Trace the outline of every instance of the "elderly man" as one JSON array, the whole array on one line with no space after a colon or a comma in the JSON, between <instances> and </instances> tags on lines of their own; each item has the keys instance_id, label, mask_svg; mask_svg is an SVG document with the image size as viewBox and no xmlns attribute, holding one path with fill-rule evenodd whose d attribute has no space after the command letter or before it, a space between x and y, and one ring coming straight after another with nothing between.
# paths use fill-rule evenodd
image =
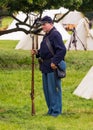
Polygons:
<instances>
[{"instance_id":1,"label":"elderly man","mask_svg":"<svg viewBox=\"0 0 93 130\"><path fill-rule=\"evenodd\" d=\"M57 116L62 113L62 92L61 79L59 78L55 75L55 71L57 67L58 64L63 60L64 60L66 53L66 49L64 44L62 38L61 34L57 31L53 24L53 20L48 16L46 16L41 19L41 24L42 28L45 33L45 35L41 43L40 49L38 50L32 50L32 54L36 54L37 59L38 58L39 58L43 59L41 60L40 69L42 73L42 77L43 85L44 94L46 102L48 109L48 110L47 114L53 116ZM53 56L49 49L46 43L47 42L46 38L47 36L49 40L54 52L54 54Z\"/></svg>"}]
</instances>

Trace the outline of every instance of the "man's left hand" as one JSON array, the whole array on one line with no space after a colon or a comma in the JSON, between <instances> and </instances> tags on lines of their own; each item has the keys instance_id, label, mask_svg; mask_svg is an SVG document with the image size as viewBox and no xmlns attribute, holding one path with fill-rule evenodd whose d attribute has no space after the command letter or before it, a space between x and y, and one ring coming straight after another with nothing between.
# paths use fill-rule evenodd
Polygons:
<instances>
[{"instance_id":1,"label":"man's left hand","mask_svg":"<svg viewBox=\"0 0 93 130\"><path fill-rule=\"evenodd\" d=\"M53 63L51 63L51 68L55 70L56 68L57 70L57 66Z\"/></svg>"}]
</instances>

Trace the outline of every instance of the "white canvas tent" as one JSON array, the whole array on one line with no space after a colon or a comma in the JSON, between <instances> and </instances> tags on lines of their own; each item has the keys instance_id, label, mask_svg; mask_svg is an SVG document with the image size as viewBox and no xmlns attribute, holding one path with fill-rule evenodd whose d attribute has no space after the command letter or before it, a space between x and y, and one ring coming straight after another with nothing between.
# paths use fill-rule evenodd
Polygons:
<instances>
[{"instance_id":1,"label":"white canvas tent","mask_svg":"<svg viewBox=\"0 0 93 130\"><path fill-rule=\"evenodd\" d=\"M31 50L32 48L32 39L30 35L31 34L27 35L24 35L23 37L19 42L16 47L16 49L18 49ZM70 36L68 33L63 27L60 23L54 23L54 25L59 32L61 33L63 40L67 40L71 37ZM43 37L42 36L38 36L38 47L40 47L40 43L41 43Z\"/></svg>"},{"instance_id":2,"label":"white canvas tent","mask_svg":"<svg viewBox=\"0 0 93 130\"><path fill-rule=\"evenodd\" d=\"M8 33L10 34L5 34L1 36L0 35L0 40L20 40L25 36L26 37L27 36L24 32L20 31L16 31L18 32ZM51 10L45 10L43 13L42 17L46 15L51 16L49 17L54 18L55 13L56 14L60 14L58 13L63 14L65 13L69 10L64 8L65 7L60 7L62 8ZM22 13L24 12L19 12L16 17L17 18L21 20L22 21L24 21L25 17L26 19L26 14ZM13 20L13 21L7 29L8 30L9 29L11 29L17 26L14 25L18 22L15 20ZM65 37L65 38L70 36L69 35L69 34L66 33L66 30L65 33L66 34ZM27 29L29 29L25 26L22 26ZM31 18L35 16L31 15Z\"/></svg>"},{"instance_id":3,"label":"white canvas tent","mask_svg":"<svg viewBox=\"0 0 93 130\"><path fill-rule=\"evenodd\" d=\"M16 31L18 32L14 32L2 35L1 37L0 35L0 40L20 40L25 36L27 35L22 31ZM21 21L24 21L26 17L26 14L22 12L19 12L16 17L17 18ZM15 20L13 20L13 21L9 26L7 29L8 31L8 29L12 29L16 27L16 25L17 21ZM28 30L30 29L26 26L22 25L19 26L27 30ZM30 14L30 16L32 20L35 19L35 16ZM26 22L29 23L29 21Z\"/></svg>"},{"instance_id":4,"label":"white canvas tent","mask_svg":"<svg viewBox=\"0 0 93 130\"><path fill-rule=\"evenodd\" d=\"M26 49L28 50L32 48L32 40L29 33L27 36L24 32L18 31L16 32L15 32L7 34L0 36L0 40L19 40L19 42L17 46L16 45L16 49L23 49L27 50ZM43 13L42 17L46 15L50 16L53 20L55 14L63 14L67 12L68 10L62 7L61 8L53 10L45 10ZM68 33L63 27L60 23L56 23L54 24L58 31L61 33L63 40L67 40L71 37L70 36ZM17 18L21 20L19 21L24 21L25 17L26 19L26 14L22 13L24 12L19 12L16 17ZM13 20L13 21L8 28L9 29L15 28L16 26L14 25L18 22L15 20ZM39 47L40 45L40 43L42 39L42 36L39 36L38 39ZM28 29L27 27L23 26L24 28ZM33 19L32 17L34 17L32 14L31 17Z\"/></svg>"},{"instance_id":5,"label":"white canvas tent","mask_svg":"<svg viewBox=\"0 0 93 130\"><path fill-rule=\"evenodd\" d=\"M60 9L55 9L47 10L43 11L42 17L46 16L45 15L49 16L53 19L55 15L61 16L67 12L69 10L63 7L58 8Z\"/></svg>"},{"instance_id":6,"label":"white canvas tent","mask_svg":"<svg viewBox=\"0 0 93 130\"><path fill-rule=\"evenodd\" d=\"M87 99L93 99L93 66L92 66L85 77L83 79L79 85L74 91L73 94L81 97Z\"/></svg>"},{"instance_id":7,"label":"white canvas tent","mask_svg":"<svg viewBox=\"0 0 93 130\"><path fill-rule=\"evenodd\" d=\"M63 24L58 23L54 23L54 25L58 31L59 31L62 36L63 40L68 40L70 38L70 34L68 34L68 33L64 28L62 25Z\"/></svg>"},{"instance_id":8,"label":"white canvas tent","mask_svg":"<svg viewBox=\"0 0 93 130\"><path fill-rule=\"evenodd\" d=\"M67 49L72 50L76 50L74 49L80 50L84 50L84 48L87 50L93 50L93 34L91 32L93 31L90 31L89 26L89 20L85 17L81 19L78 24L75 30L75 38L73 35L74 33L72 34L70 39L67 41L65 45ZM76 41L76 46L75 48L75 43L74 45L75 42L73 44L73 39L77 40ZM70 44L70 48L69 46Z\"/></svg>"},{"instance_id":9,"label":"white canvas tent","mask_svg":"<svg viewBox=\"0 0 93 130\"><path fill-rule=\"evenodd\" d=\"M17 49L27 50L31 50L32 48L32 38L30 34L26 35L24 35L20 41L18 43L15 49L16 49L19 50ZM43 37L42 36L38 36L38 42L37 40L38 44L38 47L37 50L40 46L40 44ZM34 34L34 48L36 48L36 43L37 45L36 40L36 36Z\"/></svg>"},{"instance_id":10,"label":"white canvas tent","mask_svg":"<svg viewBox=\"0 0 93 130\"><path fill-rule=\"evenodd\" d=\"M70 11L60 22L63 24L76 24L77 26L78 22L85 16L80 12L75 10L74 11Z\"/></svg>"},{"instance_id":11,"label":"white canvas tent","mask_svg":"<svg viewBox=\"0 0 93 130\"><path fill-rule=\"evenodd\" d=\"M26 34L24 32L20 31L16 32L14 32L2 35L1 37L0 35L0 40L19 40ZM16 17L17 18L21 20L22 22L24 20L26 16L23 12L19 12ZM8 30L9 29L11 29L17 26L14 25L18 22L15 20L13 20L13 21L9 26L7 29ZM25 26L25 28L26 28L26 27Z\"/></svg>"}]
</instances>

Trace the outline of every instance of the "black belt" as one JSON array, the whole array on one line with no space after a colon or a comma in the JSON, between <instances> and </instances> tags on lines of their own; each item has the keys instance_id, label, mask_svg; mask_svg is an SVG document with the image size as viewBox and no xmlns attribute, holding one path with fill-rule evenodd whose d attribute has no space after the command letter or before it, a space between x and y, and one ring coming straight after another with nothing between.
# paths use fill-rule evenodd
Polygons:
<instances>
[{"instance_id":1,"label":"black belt","mask_svg":"<svg viewBox=\"0 0 93 130\"><path fill-rule=\"evenodd\" d=\"M51 57L50 59L43 59L40 57L38 58L39 62L44 63L42 62L47 62L51 61Z\"/></svg>"}]
</instances>

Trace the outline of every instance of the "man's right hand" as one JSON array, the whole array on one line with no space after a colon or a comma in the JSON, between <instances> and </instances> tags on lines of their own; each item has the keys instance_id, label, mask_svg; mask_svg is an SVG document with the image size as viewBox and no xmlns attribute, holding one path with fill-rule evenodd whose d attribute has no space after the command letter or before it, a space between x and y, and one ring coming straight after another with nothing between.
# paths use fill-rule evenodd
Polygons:
<instances>
[{"instance_id":1,"label":"man's right hand","mask_svg":"<svg viewBox=\"0 0 93 130\"><path fill-rule=\"evenodd\" d=\"M34 55L36 55L38 52L38 50L34 49L32 51L31 49L31 54Z\"/></svg>"}]
</instances>

